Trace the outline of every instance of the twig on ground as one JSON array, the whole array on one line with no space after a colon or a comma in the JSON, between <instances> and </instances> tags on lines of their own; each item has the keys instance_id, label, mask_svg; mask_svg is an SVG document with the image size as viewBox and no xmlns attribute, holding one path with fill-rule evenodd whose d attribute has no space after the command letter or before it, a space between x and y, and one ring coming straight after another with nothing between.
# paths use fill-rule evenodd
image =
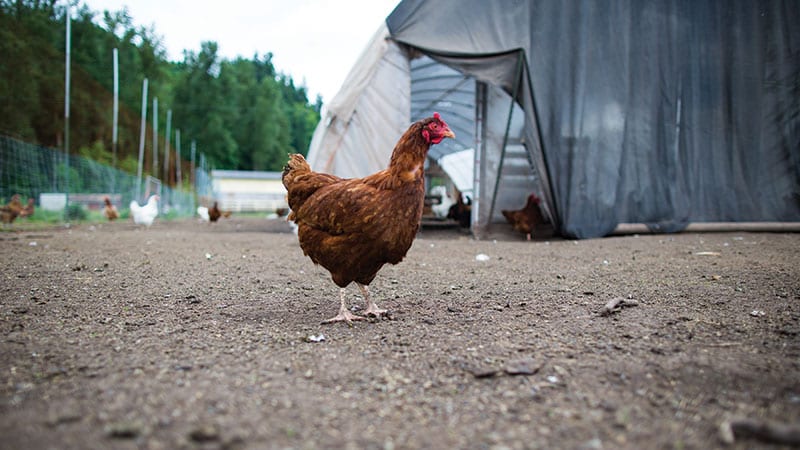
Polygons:
<instances>
[{"instance_id":1,"label":"twig on ground","mask_svg":"<svg viewBox=\"0 0 800 450\"><path fill-rule=\"evenodd\" d=\"M750 437L764 442L796 446L800 446L800 427L749 419L737 419L735 420L725 421L720 424L720 439L725 443L730 445L734 443L736 437Z\"/></svg>"},{"instance_id":2,"label":"twig on ground","mask_svg":"<svg viewBox=\"0 0 800 450\"><path fill-rule=\"evenodd\" d=\"M740 342L720 342L718 343L710 343L704 344L705 346L712 347L731 347L740 346L744 345Z\"/></svg>"},{"instance_id":3,"label":"twig on ground","mask_svg":"<svg viewBox=\"0 0 800 450\"><path fill-rule=\"evenodd\" d=\"M609 301L599 312L601 316L606 316L619 311L622 307L638 306L638 302L634 300L618 297Z\"/></svg>"}]
</instances>

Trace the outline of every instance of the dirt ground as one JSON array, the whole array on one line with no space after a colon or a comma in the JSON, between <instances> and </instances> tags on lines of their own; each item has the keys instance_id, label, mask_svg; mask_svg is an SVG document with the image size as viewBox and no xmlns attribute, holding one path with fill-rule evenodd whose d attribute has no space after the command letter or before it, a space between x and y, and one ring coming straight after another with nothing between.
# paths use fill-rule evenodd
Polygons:
<instances>
[{"instance_id":1,"label":"dirt ground","mask_svg":"<svg viewBox=\"0 0 800 450\"><path fill-rule=\"evenodd\" d=\"M384 267L370 288L379 305L390 310L392 318L347 324L320 325L338 309L338 290L325 270L306 259L284 221L235 218L205 225L192 220L158 223L146 230L128 223L0 233L2 284L0 298L0 449L346 448L362 449L682 448L721 448L720 423L739 418L798 426L800 418L800 235L777 233L720 233L628 236L576 241L555 239L528 243L516 235L478 242L454 230L423 230L402 264ZM730 448L778 448L757 438L738 438ZM599 311L615 297L637 302L607 316ZM364 307L354 285L348 289L351 305Z\"/></svg>"}]
</instances>

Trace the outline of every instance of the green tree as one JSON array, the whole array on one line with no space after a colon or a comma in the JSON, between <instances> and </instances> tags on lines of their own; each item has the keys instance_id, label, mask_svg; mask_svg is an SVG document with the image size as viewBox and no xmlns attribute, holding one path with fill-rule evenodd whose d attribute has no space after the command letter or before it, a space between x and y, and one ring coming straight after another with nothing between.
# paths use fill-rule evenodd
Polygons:
<instances>
[{"instance_id":1,"label":"green tree","mask_svg":"<svg viewBox=\"0 0 800 450\"><path fill-rule=\"evenodd\" d=\"M237 166L237 143L233 138L228 125L235 111L226 93L232 88L229 77L221 77L222 67L217 55L217 44L213 42L203 42L200 53L186 52L183 70L183 76L175 89L174 106L174 129L181 129L182 135L196 140L213 166L233 168Z\"/></svg>"},{"instance_id":2,"label":"green tree","mask_svg":"<svg viewBox=\"0 0 800 450\"><path fill-rule=\"evenodd\" d=\"M175 129L182 129L183 169L187 169L189 141L195 140L211 165L220 169L280 170L289 152L306 152L314 127L319 119L320 99L313 105L309 104L305 87L295 85L291 77L280 74L273 64L271 53L231 61L218 57L216 42L202 42L199 52L185 51L183 62L167 61L162 41L154 29L136 26L128 10L95 12L86 5L71 11L71 94L70 141L71 153L80 153L100 161L110 161L111 147L113 87L112 58L113 48L119 51L120 98L118 168L135 172L138 154L142 80L148 78L149 84L146 152L152 152L152 98L159 97L159 123L164 125L167 109L173 109L172 144L174 150ZM55 0L0 0L0 133L50 147L61 148L64 139L65 5Z\"/></svg>"},{"instance_id":3,"label":"green tree","mask_svg":"<svg viewBox=\"0 0 800 450\"><path fill-rule=\"evenodd\" d=\"M267 54L262 61L256 54L252 61L239 59L228 65L226 72L236 79L237 85L242 88L235 92L237 99L237 119L232 128L235 132L235 138L240 144L240 157L237 169L250 170L279 170L290 148L287 130L289 126L288 118L281 113L283 100L274 78L274 68L271 63L271 54Z\"/></svg>"}]
</instances>

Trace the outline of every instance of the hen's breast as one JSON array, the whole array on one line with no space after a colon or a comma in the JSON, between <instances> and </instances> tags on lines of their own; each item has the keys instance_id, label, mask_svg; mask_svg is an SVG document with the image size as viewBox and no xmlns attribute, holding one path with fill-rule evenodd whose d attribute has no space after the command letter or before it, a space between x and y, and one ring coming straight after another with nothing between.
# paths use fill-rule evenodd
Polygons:
<instances>
[{"instance_id":1,"label":"hen's breast","mask_svg":"<svg viewBox=\"0 0 800 450\"><path fill-rule=\"evenodd\" d=\"M299 222L298 236L304 252L316 263L321 265L330 271L335 282L341 286L345 286L354 280L367 285L385 263L397 264L402 260L411 246L418 230L424 196L424 185L414 183L406 183L398 188L389 190L372 190L370 195L361 195L363 188L353 187L346 200L328 204L332 209L315 211L316 218L333 217L335 221L325 226L316 226L313 220ZM333 205L350 206L343 209ZM307 203L303 209L310 207L312 203Z\"/></svg>"}]
</instances>

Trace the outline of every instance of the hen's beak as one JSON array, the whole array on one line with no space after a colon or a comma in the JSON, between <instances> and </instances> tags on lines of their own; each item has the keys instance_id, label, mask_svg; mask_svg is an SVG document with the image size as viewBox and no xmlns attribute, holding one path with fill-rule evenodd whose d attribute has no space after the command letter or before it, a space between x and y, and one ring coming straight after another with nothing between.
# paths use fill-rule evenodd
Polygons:
<instances>
[{"instance_id":1,"label":"hen's beak","mask_svg":"<svg viewBox=\"0 0 800 450\"><path fill-rule=\"evenodd\" d=\"M455 139L455 133L448 128L445 132L444 131L443 137L447 137Z\"/></svg>"}]
</instances>

